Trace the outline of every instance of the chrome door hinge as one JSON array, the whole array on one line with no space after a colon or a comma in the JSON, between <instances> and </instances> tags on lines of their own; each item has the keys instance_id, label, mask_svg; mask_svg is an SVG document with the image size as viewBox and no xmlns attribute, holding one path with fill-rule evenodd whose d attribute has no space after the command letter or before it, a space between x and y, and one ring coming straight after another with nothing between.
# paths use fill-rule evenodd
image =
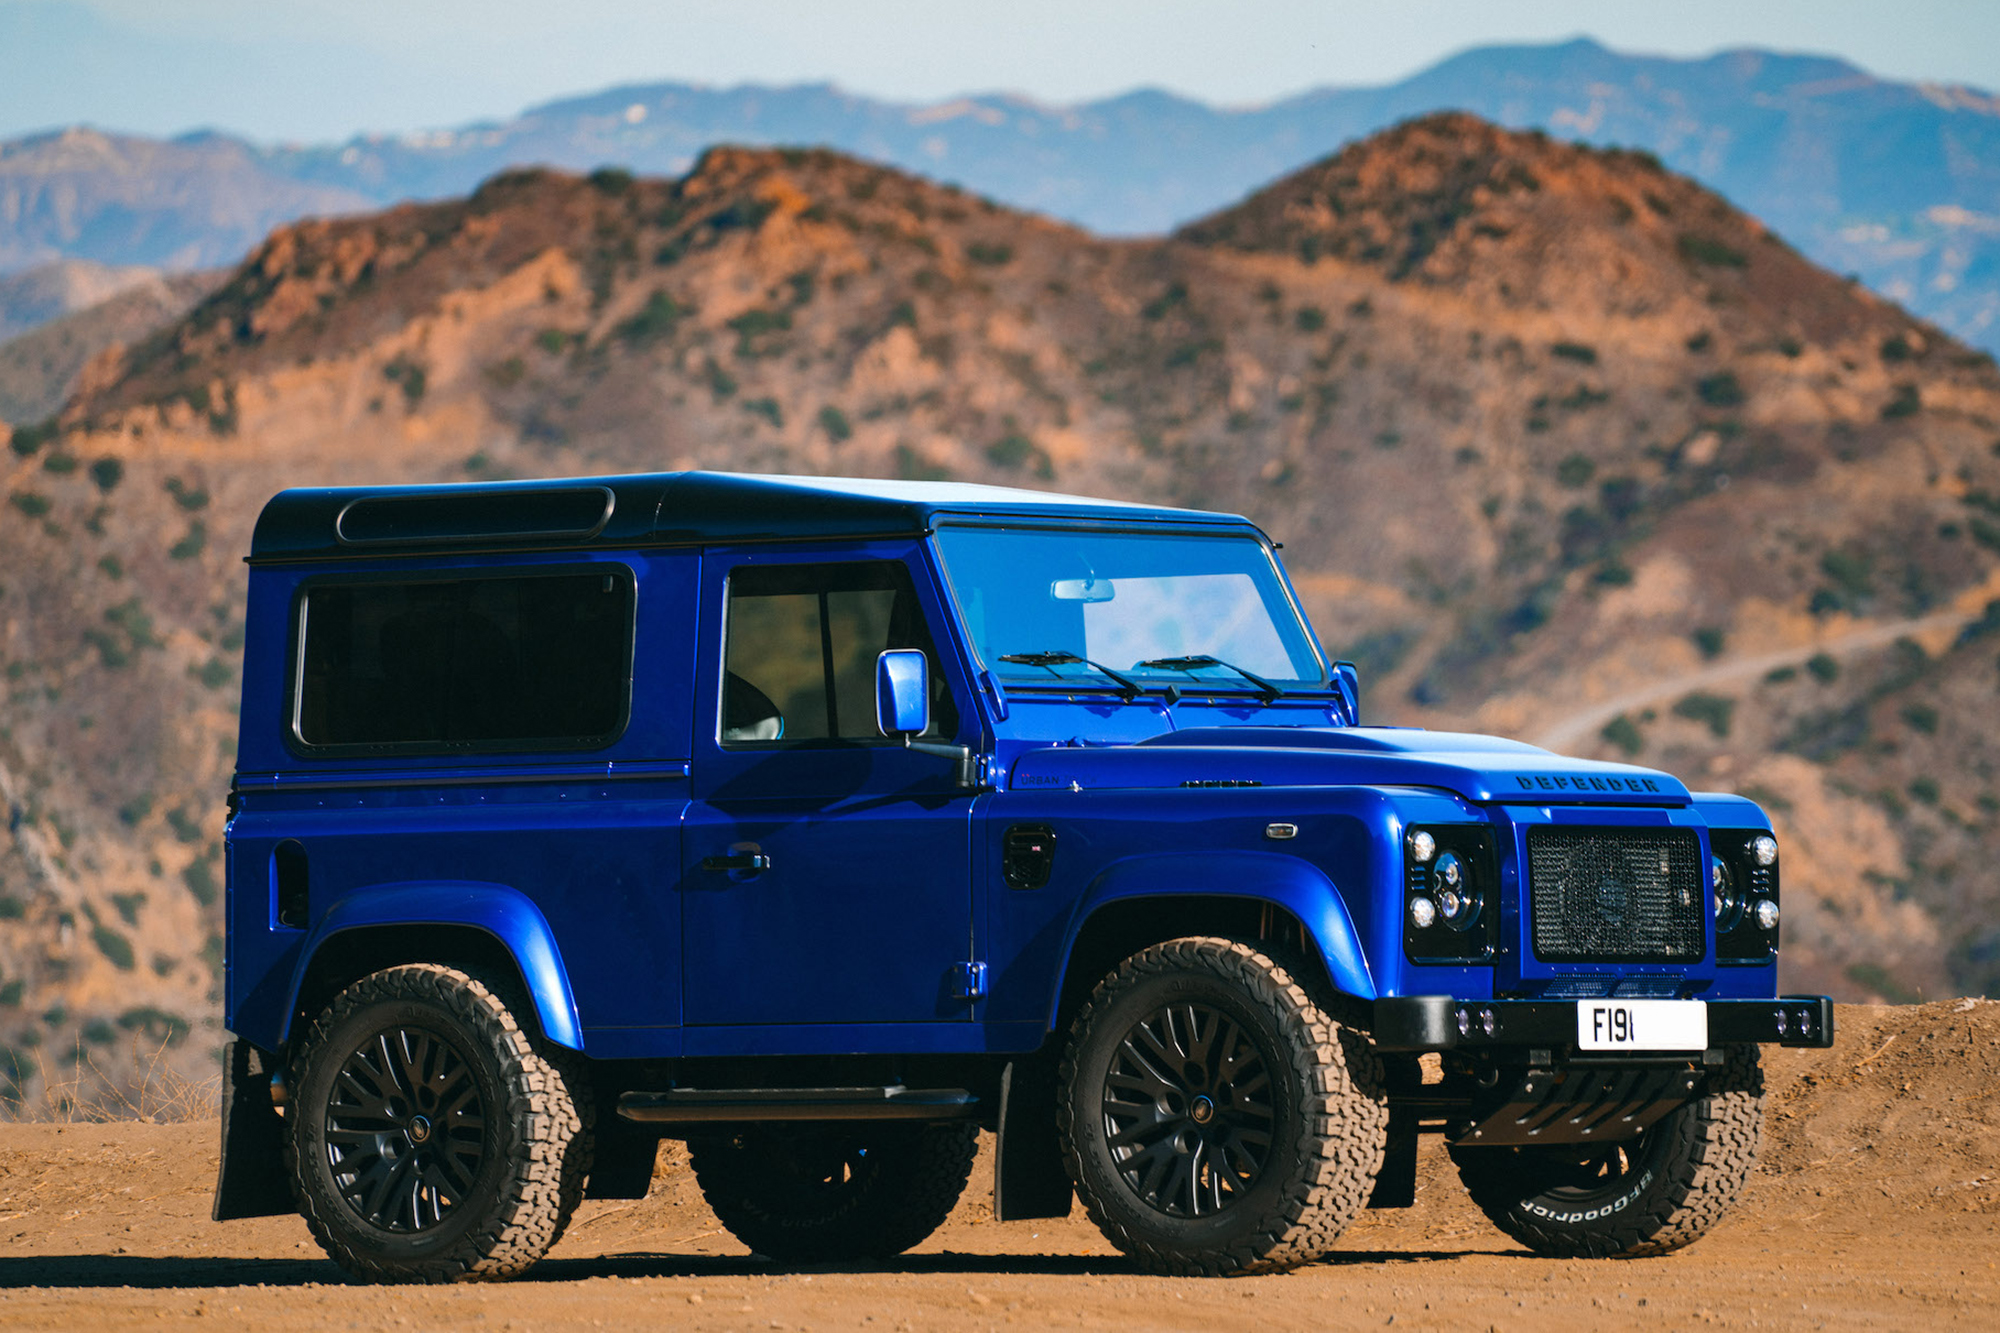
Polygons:
<instances>
[{"instance_id":1,"label":"chrome door hinge","mask_svg":"<svg viewBox=\"0 0 2000 1333\"><path fill-rule=\"evenodd\" d=\"M956 998L970 1001L984 998L987 993L987 965L983 962L959 962L951 967L949 980Z\"/></svg>"}]
</instances>

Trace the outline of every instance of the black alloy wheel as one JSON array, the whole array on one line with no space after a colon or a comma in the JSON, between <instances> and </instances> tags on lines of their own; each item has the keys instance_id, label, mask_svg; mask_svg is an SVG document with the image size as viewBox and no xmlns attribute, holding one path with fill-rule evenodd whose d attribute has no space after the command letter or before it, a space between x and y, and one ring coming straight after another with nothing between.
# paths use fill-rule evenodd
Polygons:
<instances>
[{"instance_id":1,"label":"black alloy wheel","mask_svg":"<svg viewBox=\"0 0 2000 1333\"><path fill-rule=\"evenodd\" d=\"M1161 1007L1133 1024L1119 1044L1104 1079L1102 1101L1105 1141L1127 1184L1144 1203L1171 1217L1196 1218L1219 1213L1242 1199L1261 1176L1272 1142L1275 1119L1269 1057L1239 1022L1207 1003L1181 1003Z\"/></svg>"},{"instance_id":2,"label":"black alloy wheel","mask_svg":"<svg viewBox=\"0 0 2000 1333\"><path fill-rule=\"evenodd\" d=\"M1058 1074L1057 1129L1073 1185L1092 1219L1115 1245L1154 1272L1194 1276L1279 1271L1319 1258L1366 1203L1383 1159L1388 1119L1378 1060L1366 1037L1332 1019L1292 971L1257 942L1192 936L1155 945L1134 955L1100 983L1076 1016Z\"/></svg>"},{"instance_id":3,"label":"black alloy wheel","mask_svg":"<svg viewBox=\"0 0 2000 1333\"><path fill-rule=\"evenodd\" d=\"M694 1138L689 1141L691 1166L707 1203L725 1227L753 1251L784 1263L823 1263L888 1258L919 1244L947 1219L966 1185L977 1151L977 1124L952 1122L932 1124L748 1124L735 1133Z\"/></svg>"},{"instance_id":4,"label":"black alloy wheel","mask_svg":"<svg viewBox=\"0 0 2000 1333\"><path fill-rule=\"evenodd\" d=\"M487 977L437 964L401 965L364 977L336 995L302 1038L290 1061L295 1090L287 1109L286 1158L299 1208L316 1240L348 1271L367 1280L445 1282L504 1278L524 1272L558 1240L582 1196L593 1158L592 1087L580 1057L535 1041L516 1018L530 1003L509 977Z\"/></svg>"},{"instance_id":5,"label":"black alloy wheel","mask_svg":"<svg viewBox=\"0 0 2000 1333\"><path fill-rule=\"evenodd\" d=\"M399 1025L376 1032L344 1060L325 1114L325 1141L329 1166L342 1197L363 1222L389 1232L414 1233L439 1224L471 1194L486 1156L486 1107L467 1059L447 1039L422 1029Z\"/></svg>"},{"instance_id":6,"label":"black alloy wheel","mask_svg":"<svg viewBox=\"0 0 2000 1333\"><path fill-rule=\"evenodd\" d=\"M1541 1145L1530 1147L1450 1147L1450 1154L1472 1199L1498 1228L1538 1254L1559 1257L1633 1257L1666 1253L1692 1243L1713 1227L1733 1204L1753 1170L1761 1133L1763 1084L1757 1047L1729 1047L1723 1064L1706 1068L1699 1093L1634 1139L1609 1145Z\"/></svg>"}]
</instances>

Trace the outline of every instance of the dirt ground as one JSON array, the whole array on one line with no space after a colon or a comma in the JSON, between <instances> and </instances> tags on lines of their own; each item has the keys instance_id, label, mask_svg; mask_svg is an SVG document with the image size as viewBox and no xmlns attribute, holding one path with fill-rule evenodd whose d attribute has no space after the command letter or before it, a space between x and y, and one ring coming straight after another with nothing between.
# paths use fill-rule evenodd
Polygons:
<instances>
[{"instance_id":1,"label":"dirt ground","mask_svg":"<svg viewBox=\"0 0 2000 1333\"><path fill-rule=\"evenodd\" d=\"M1502 1237L1466 1202L1442 1153L1428 1140L1416 1208L1365 1214L1329 1259L1288 1275L1224 1281L1160 1279L1139 1274L1078 1213L1065 1221L1000 1224L990 1218L990 1155L950 1223L914 1254L867 1270L784 1270L751 1258L713 1221L673 1147L646 1202L588 1202L557 1251L525 1281L444 1289L350 1286L294 1217L216 1224L208 1221L216 1123L0 1125L0 1328L116 1330L216 1320L296 1331L399 1328L580 1329L648 1325L703 1330L1154 1329L1459 1329L2000 1328L2000 1002L1949 1001L1918 1007L1841 1009L1839 1044L1830 1052L1770 1052L1766 1135L1759 1170L1738 1207L1708 1238L1673 1256L1624 1262L1541 1260Z\"/></svg>"}]
</instances>

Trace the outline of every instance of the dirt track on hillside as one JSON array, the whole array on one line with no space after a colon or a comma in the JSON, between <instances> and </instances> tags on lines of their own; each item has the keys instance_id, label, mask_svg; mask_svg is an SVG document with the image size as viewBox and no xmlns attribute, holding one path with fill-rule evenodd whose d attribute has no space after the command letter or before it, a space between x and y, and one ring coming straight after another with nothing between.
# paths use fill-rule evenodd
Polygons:
<instances>
[{"instance_id":1,"label":"dirt track on hillside","mask_svg":"<svg viewBox=\"0 0 2000 1333\"><path fill-rule=\"evenodd\" d=\"M207 1221L216 1125L0 1125L0 1327L108 1330L216 1321L307 1330L455 1327L519 1329L661 1326L702 1330L1151 1329L1397 1329L1996 1328L2000 1312L2000 1003L1946 1002L1913 1008L1842 1008L1840 1044L1831 1052L1772 1052L1765 1151L1746 1198L1711 1236L1677 1255L1622 1263L1540 1260L1506 1241L1464 1199L1441 1152L1428 1142L1417 1207L1363 1216L1328 1260L1290 1275L1230 1281L1167 1280L1137 1274L1085 1221L997 1224L989 1216L990 1157L951 1222L916 1254L868 1271L782 1270L753 1259L715 1224L671 1149L648 1201L588 1203L556 1253L523 1282L435 1289L353 1287L317 1249L296 1217L216 1225Z\"/></svg>"}]
</instances>

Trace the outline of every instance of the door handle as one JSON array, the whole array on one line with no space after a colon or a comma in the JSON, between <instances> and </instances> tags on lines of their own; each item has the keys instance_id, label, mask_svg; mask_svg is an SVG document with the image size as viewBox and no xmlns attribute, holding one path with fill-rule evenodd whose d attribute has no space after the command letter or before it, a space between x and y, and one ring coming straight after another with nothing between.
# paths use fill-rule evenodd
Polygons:
<instances>
[{"instance_id":1,"label":"door handle","mask_svg":"<svg viewBox=\"0 0 2000 1333\"><path fill-rule=\"evenodd\" d=\"M756 873L771 868L771 857L761 853L738 853L729 855L709 856L702 859L701 868L707 871L745 871Z\"/></svg>"}]
</instances>

